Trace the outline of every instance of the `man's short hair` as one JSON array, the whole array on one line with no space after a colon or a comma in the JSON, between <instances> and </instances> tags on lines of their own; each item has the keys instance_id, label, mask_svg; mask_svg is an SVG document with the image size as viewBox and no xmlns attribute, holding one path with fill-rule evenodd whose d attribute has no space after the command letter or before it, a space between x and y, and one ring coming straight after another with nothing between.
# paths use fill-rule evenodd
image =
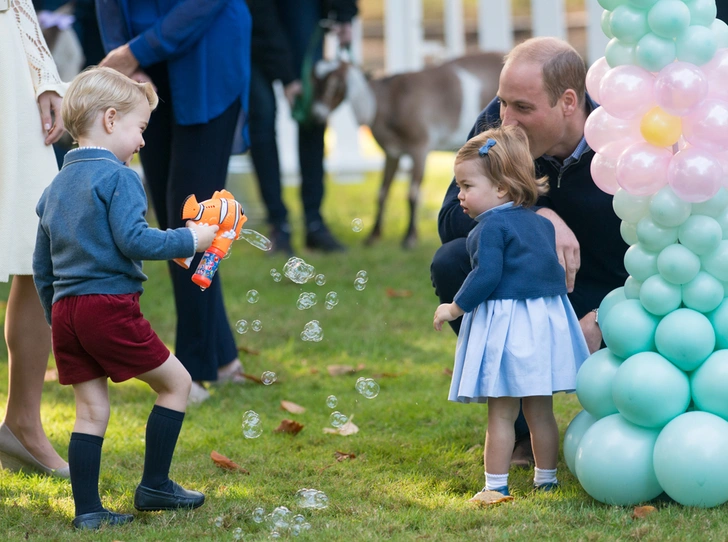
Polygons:
<instances>
[{"instance_id":1,"label":"man's short hair","mask_svg":"<svg viewBox=\"0 0 728 542\"><path fill-rule=\"evenodd\" d=\"M584 105L586 93L585 83L586 75L586 66L580 55L571 45L564 41L553 37L538 37L529 39L519 44L504 57L505 66L514 61L535 63L542 66L542 73L543 85L552 107L556 105L557 101L568 88L575 91L580 106Z\"/></svg>"},{"instance_id":2,"label":"man's short hair","mask_svg":"<svg viewBox=\"0 0 728 542\"><path fill-rule=\"evenodd\" d=\"M61 110L61 114L65 128L76 141L88 133L99 112L112 108L123 114L130 112L144 99L148 102L151 110L155 109L158 103L158 97L151 83L140 83L133 80L117 71L107 67L90 67L75 77L63 99Z\"/></svg>"}]
</instances>

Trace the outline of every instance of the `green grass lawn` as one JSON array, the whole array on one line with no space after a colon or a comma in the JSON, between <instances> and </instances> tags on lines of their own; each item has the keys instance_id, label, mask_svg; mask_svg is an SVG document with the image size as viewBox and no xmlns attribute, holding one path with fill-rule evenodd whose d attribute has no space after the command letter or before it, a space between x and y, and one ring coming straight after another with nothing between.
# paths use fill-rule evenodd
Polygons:
<instances>
[{"instance_id":1,"label":"green grass lawn","mask_svg":"<svg viewBox=\"0 0 728 542\"><path fill-rule=\"evenodd\" d=\"M531 471L511 471L511 485L516 501L487 509L473 508L466 500L483 486L483 444L487 406L451 404L446 400L455 342L454 333L432 331L432 315L437 303L429 279L429 261L437 247L436 214L451 173L451 155L435 155L430 158L419 221L421 241L417 249L405 253L398 248L406 223L406 183L396 182L387 211L384 241L369 249L362 244L373 217L378 175L370 174L362 184L329 184L325 211L335 231L350 248L347 254L328 256L298 252L327 278L325 286L272 281L270 268L282 269L284 258L273 258L240 240L221 267L230 321L261 319L263 330L236 336L243 361L247 373L276 372L278 380L274 385L228 385L212 389L212 399L189 410L171 469L174 480L207 494L207 503L197 511L173 513L138 513L133 524L94 533L75 533L70 526L74 510L69 482L0 471L0 540L233 540L236 528L246 540L270 539L270 528L253 521L252 511L260 506L268 513L281 505L304 515L312 528L297 538L303 540L725 540L728 536L725 506L705 511L666 504L645 519L632 519L632 508L601 505L586 494L561 461L558 473L564 489L552 494L531 494ZM133 512L132 497L142 471L145 423L155 395L139 382L111 386L112 416L104 447L100 488L104 505L116 511ZM164 341L173 345L174 325L173 303L165 263L149 262L144 267L150 278L142 299L142 309ZM53 443L64 457L74 418L73 391L54 382L45 383L42 421ZM324 434L332 410L325 404L329 394L338 397L337 411L353 416L360 432L349 436ZM315 488L328 494L330 506L322 510L300 509L295 496L300 488ZM561 395L555 401L561 433L580 408L574 395ZM259 412L265 432L257 439L244 439L241 426L244 411ZM382 388L376 399L366 399L354 389L360 376L375 378ZM322 342L303 342L299 336L307 321L318 319L325 333ZM248 470L250 474L220 470L209 458L214 449ZM4 405L7 389L7 360L4 344L0 349L0 405ZM285 417L305 426L297 436L272 432ZM295 309L299 293L316 292L319 303L305 312ZM363 367L355 374L331 377L326 369L335 363ZM352 285L358 270L366 270L370 277L365 291L356 291ZM306 407L306 413L294 415L280 410L281 399ZM341 299L333 310L325 310L322 297L335 290ZM287 189L285 196L299 217L296 189ZM253 288L261 294L258 304L248 304L245 294ZM411 297L388 297L387 289L411 291ZM364 220L364 233L351 231L352 218ZM355 454L355 458L337 462L336 451ZM0 299L6 299L7 287L1 289ZM264 233L262 224L249 224ZM300 231L294 242L301 247Z\"/></svg>"}]
</instances>

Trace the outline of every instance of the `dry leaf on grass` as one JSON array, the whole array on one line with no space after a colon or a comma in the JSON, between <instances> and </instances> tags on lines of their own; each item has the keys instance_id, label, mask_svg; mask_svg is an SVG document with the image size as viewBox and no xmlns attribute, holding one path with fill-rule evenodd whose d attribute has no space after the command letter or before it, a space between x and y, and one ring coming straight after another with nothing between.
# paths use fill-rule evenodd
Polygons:
<instances>
[{"instance_id":1,"label":"dry leaf on grass","mask_svg":"<svg viewBox=\"0 0 728 542\"><path fill-rule=\"evenodd\" d=\"M384 373L379 373L372 375L372 378L378 379L387 377L391 378L395 378L400 376L400 373L396 373L382 372Z\"/></svg>"},{"instance_id":2,"label":"dry leaf on grass","mask_svg":"<svg viewBox=\"0 0 728 542\"><path fill-rule=\"evenodd\" d=\"M306 408L299 405L290 401L282 400L281 403L281 408L284 410L289 412L293 414L303 414L306 410Z\"/></svg>"},{"instance_id":3,"label":"dry leaf on grass","mask_svg":"<svg viewBox=\"0 0 728 542\"><path fill-rule=\"evenodd\" d=\"M310 374L318 374L319 372L320 371L316 368L311 368L310 370Z\"/></svg>"},{"instance_id":4,"label":"dry leaf on grass","mask_svg":"<svg viewBox=\"0 0 728 542\"><path fill-rule=\"evenodd\" d=\"M353 374L364 369L366 365L362 364L359 364L355 367L348 365L338 365L336 364L327 366L327 370L330 376L340 376L349 374Z\"/></svg>"},{"instance_id":5,"label":"dry leaf on grass","mask_svg":"<svg viewBox=\"0 0 728 542\"><path fill-rule=\"evenodd\" d=\"M225 456L213 450L210 455L213 462L219 467L226 470L233 471L237 471L241 472L245 474L250 474L250 472L246 469L237 464Z\"/></svg>"},{"instance_id":6,"label":"dry leaf on grass","mask_svg":"<svg viewBox=\"0 0 728 542\"><path fill-rule=\"evenodd\" d=\"M656 511L656 508L653 506L647 505L645 506L635 507L632 514L632 519L639 519L643 518Z\"/></svg>"},{"instance_id":7,"label":"dry leaf on grass","mask_svg":"<svg viewBox=\"0 0 728 542\"><path fill-rule=\"evenodd\" d=\"M246 373L242 373L242 376L247 379L257 383L259 384L263 384L262 380L257 376L250 374Z\"/></svg>"},{"instance_id":8,"label":"dry leaf on grass","mask_svg":"<svg viewBox=\"0 0 728 542\"><path fill-rule=\"evenodd\" d=\"M237 346L237 351L241 351L251 355L259 355L260 351L256 349L246 346L239 346L238 348Z\"/></svg>"},{"instance_id":9,"label":"dry leaf on grass","mask_svg":"<svg viewBox=\"0 0 728 542\"><path fill-rule=\"evenodd\" d=\"M57 369L53 368L50 368L46 370L44 377L44 381L46 382L53 381L57 381L58 379L58 374Z\"/></svg>"},{"instance_id":10,"label":"dry leaf on grass","mask_svg":"<svg viewBox=\"0 0 728 542\"><path fill-rule=\"evenodd\" d=\"M352 421L354 416L352 414L346 423L340 427L335 429L327 427L323 429L324 432L330 434L337 434L343 436L348 436L357 433L359 429Z\"/></svg>"},{"instance_id":11,"label":"dry leaf on grass","mask_svg":"<svg viewBox=\"0 0 728 542\"><path fill-rule=\"evenodd\" d=\"M386 288L386 293L387 297L392 298L404 298L412 296L412 291L404 289L405 290L396 290L390 287Z\"/></svg>"},{"instance_id":12,"label":"dry leaf on grass","mask_svg":"<svg viewBox=\"0 0 728 542\"><path fill-rule=\"evenodd\" d=\"M339 462L340 462L344 461L348 459L352 459L356 458L356 455L352 453L339 452L338 450L334 452L335 459Z\"/></svg>"},{"instance_id":13,"label":"dry leaf on grass","mask_svg":"<svg viewBox=\"0 0 728 542\"><path fill-rule=\"evenodd\" d=\"M280 424L274 431L278 433L289 433L293 435L297 435L304 427L301 423L288 419L283 419Z\"/></svg>"},{"instance_id":14,"label":"dry leaf on grass","mask_svg":"<svg viewBox=\"0 0 728 542\"><path fill-rule=\"evenodd\" d=\"M447 368L444 368L443 373L448 376L452 376L453 375L453 371L449 368L445 367Z\"/></svg>"}]
</instances>

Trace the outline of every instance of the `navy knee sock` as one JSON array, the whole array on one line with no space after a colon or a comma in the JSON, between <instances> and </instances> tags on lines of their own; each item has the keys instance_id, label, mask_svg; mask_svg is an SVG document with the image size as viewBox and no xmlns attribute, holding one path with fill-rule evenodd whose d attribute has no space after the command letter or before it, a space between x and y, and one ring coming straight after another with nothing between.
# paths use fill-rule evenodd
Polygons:
<instances>
[{"instance_id":1,"label":"navy knee sock","mask_svg":"<svg viewBox=\"0 0 728 542\"><path fill-rule=\"evenodd\" d=\"M100 500L98 486L103 437L87 434L72 432L68 452L68 460L71 479L72 490L77 516L83 514L104 511Z\"/></svg>"},{"instance_id":2,"label":"navy knee sock","mask_svg":"<svg viewBox=\"0 0 728 542\"><path fill-rule=\"evenodd\" d=\"M185 413L155 405L148 419L146 430L146 445L144 469L141 485L145 487L162 491L171 491L172 486L169 477L169 471L173 455L184 418Z\"/></svg>"}]
</instances>

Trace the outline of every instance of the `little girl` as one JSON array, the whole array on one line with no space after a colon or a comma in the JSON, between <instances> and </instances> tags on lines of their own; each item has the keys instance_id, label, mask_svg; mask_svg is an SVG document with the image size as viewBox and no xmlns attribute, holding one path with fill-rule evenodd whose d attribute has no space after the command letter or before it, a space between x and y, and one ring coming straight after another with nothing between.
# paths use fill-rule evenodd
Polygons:
<instances>
[{"instance_id":1,"label":"little girl","mask_svg":"<svg viewBox=\"0 0 728 542\"><path fill-rule=\"evenodd\" d=\"M521 405L531 431L536 467L533 486L544 491L557 487L556 471L559 433L552 409L553 392L574 390L577 370L589 354L576 316L566 295L565 274L557 259L554 228L550 222L529 209L548 189L546 178L537 179L525 132L516 127L501 127L484 132L468 141L457 154L454 170L462 211L478 222L466 240L473 268L451 303L439 305L434 316L434 328L439 331L444 323L464 315L457 343L449 401L490 403L484 453L486 485L471 501L486 504L509 499L508 470L515 439L514 426Z\"/></svg>"}]
</instances>

